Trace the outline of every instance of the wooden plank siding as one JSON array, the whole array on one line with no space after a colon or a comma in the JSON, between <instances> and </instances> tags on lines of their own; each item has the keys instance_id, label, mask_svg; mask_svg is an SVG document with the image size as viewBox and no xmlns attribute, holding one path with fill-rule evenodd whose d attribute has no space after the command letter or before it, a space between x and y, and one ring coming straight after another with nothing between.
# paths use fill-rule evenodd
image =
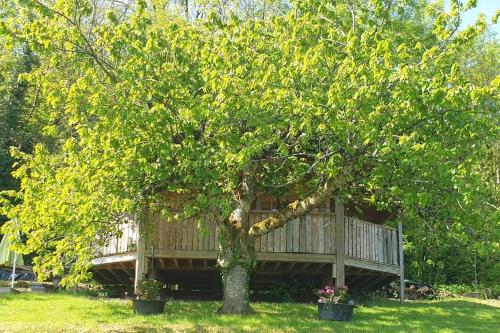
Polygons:
<instances>
[{"instance_id":1,"label":"wooden plank siding","mask_svg":"<svg viewBox=\"0 0 500 333\"><path fill-rule=\"evenodd\" d=\"M289 222L285 226L257 239L255 243L256 253L294 253L326 255L334 255L336 251L336 240L335 213L325 212L313 212L307 215ZM357 259L378 264L398 265L398 235L395 229L349 217L344 217L345 235L345 258ZM197 219L190 219L182 223L169 223L157 216L154 219L154 228L160 232L153 232L148 248L149 251L152 242L159 253L163 251L218 251L218 232L216 227L213 223L205 222L199 231ZM122 226L120 234L110 239L107 245L101 248L99 255L104 256L127 253L135 250L137 238L137 229L134 221ZM255 223L270 216L271 212L262 210L253 210L250 217L250 223Z\"/></svg>"}]
</instances>

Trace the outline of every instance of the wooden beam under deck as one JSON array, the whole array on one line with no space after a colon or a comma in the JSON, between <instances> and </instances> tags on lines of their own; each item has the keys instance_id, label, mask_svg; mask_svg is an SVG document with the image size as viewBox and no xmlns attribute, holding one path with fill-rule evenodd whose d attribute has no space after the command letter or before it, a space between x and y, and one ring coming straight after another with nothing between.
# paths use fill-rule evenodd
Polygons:
<instances>
[{"instance_id":1,"label":"wooden beam under deck","mask_svg":"<svg viewBox=\"0 0 500 333\"><path fill-rule=\"evenodd\" d=\"M345 265L359 268L388 273L395 274L397 275L399 271L399 267L394 265L389 265L372 262L359 259L352 258L346 257L345 260Z\"/></svg>"},{"instance_id":2,"label":"wooden beam under deck","mask_svg":"<svg viewBox=\"0 0 500 333\"><path fill-rule=\"evenodd\" d=\"M103 275L102 270L96 270L92 272L92 273L97 282L101 283L106 284L110 282L107 277Z\"/></svg>"},{"instance_id":3,"label":"wooden beam under deck","mask_svg":"<svg viewBox=\"0 0 500 333\"><path fill-rule=\"evenodd\" d=\"M321 271L327 264L336 263L336 256L331 254L284 253L256 253L257 260L261 266L257 268L263 271L267 263L273 263L273 266L291 272L298 269L301 272L306 271L311 264L325 264L317 269ZM203 251L187 250L183 251L175 250L159 250L155 255L160 265L160 269L190 269L197 268L206 269L205 262L217 260L217 251ZM382 272L399 275L399 267L396 265L390 265L378 263L350 257L345 257L345 265L351 267L378 272ZM94 259L92 262L97 269L107 269L118 264L130 263L132 269L136 257L134 253L122 254L98 258ZM124 266L118 266L120 269L125 270ZM283 263L289 263L289 266L283 266ZM151 254L146 251L146 257ZM183 261L181 266L179 260ZM201 263L197 262L200 260L204 261Z\"/></svg>"},{"instance_id":4,"label":"wooden beam under deck","mask_svg":"<svg viewBox=\"0 0 500 333\"><path fill-rule=\"evenodd\" d=\"M129 277L127 273L124 270L120 269L111 269L107 271L110 272L120 284L125 284L129 282Z\"/></svg>"},{"instance_id":5,"label":"wooden beam under deck","mask_svg":"<svg viewBox=\"0 0 500 333\"><path fill-rule=\"evenodd\" d=\"M295 262L291 262L288 267L287 270L288 273L293 271L294 267L298 264Z\"/></svg>"},{"instance_id":6,"label":"wooden beam under deck","mask_svg":"<svg viewBox=\"0 0 500 333\"><path fill-rule=\"evenodd\" d=\"M329 254L320 254L298 253L261 253L257 252L256 257L257 261L287 262L306 262L329 263L335 262L335 255ZM218 251L185 250L159 250L155 252L155 258L161 258L194 259L217 260ZM146 257L151 255L150 251L146 251Z\"/></svg>"},{"instance_id":7,"label":"wooden beam under deck","mask_svg":"<svg viewBox=\"0 0 500 333\"><path fill-rule=\"evenodd\" d=\"M359 283L360 282L367 278L366 277L365 275L356 275L352 278L351 279L349 283L351 285L358 285Z\"/></svg>"},{"instance_id":8,"label":"wooden beam under deck","mask_svg":"<svg viewBox=\"0 0 500 333\"><path fill-rule=\"evenodd\" d=\"M159 268L163 270L167 269L166 263L166 259L164 258L156 258L159 263Z\"/></svg>"},{"instance_id":9,"label":"wooden beam under deck","mask_svg":"<svg viewBox=\"0 0 500 333\"><path fill-rule=\"evenodd\" d=\"M112 285L116 284L116 278L111 274L109 270L101 270L100 272L99 270L99 275L110 284Z\"/></svg>"},{"instance_id":10,"label":"wooden beam under deck","mask_svg":"<svg viewBox=\"0 0 500 333\"><path fill-rule=\"evenodd\" d=\"M401 220L398 224L398 234L399 256L399 266L400 288L400 303L404 303L405 298L404 291L405 293L404 271L404 261L403 240L403 226Z\"/></svg>"},{"instance_id":11,"label":"wooden beam under deck","mask_svg":"<svg viewBox=\"0 0 500 333\"><path fill-rule=\"evenodd\" d=\"M381 275L375 277L369 281L370 282L364 284L364 287L367 289L365 290L370 290L375 287L381 284L382 282L383 281L387 279L387 275L383 274L379 274Z\"/></svg>"},{"instance_id":12,"label":"wooden beam under deck","mask_svg":"<svg viewBox=\"0 0 500 333\"><path fill-rule=\"evenodd\" d=\"M113 255L109 256L96 258L91 261L92 265L96 266L105 265L113 263L131 261L135 261L136 259L136 253L134 252L129 252L131 253L126 253Z\"/></svg>"},{"instance_id":13,"label":"wooden beam under deck","mask_svg":"<svg viewBox=\"0 0 500 333\"><path fill-rule=\"evenodd\" d=\"M131 262L119 262L118 264L117 262L117 267L121 270L125 272L128 276L129 278L134 276L134 268L132 265L134 264ZM130 264L130 268L128 265L125 264L129 263Z\"/></svg>"},{"instance_id":14,"label":"wooden beam under deck","mask_svg":"<svg viewBox=\"0 0 500 333\"><path fill-rule=\"evenodd\" d=\"M301 267L300 267L298 271L299 273L306 272L307 270L311 265L311 263L309 262L305 262L307 263L303 263Z\"/></svg>"}]
</instances>

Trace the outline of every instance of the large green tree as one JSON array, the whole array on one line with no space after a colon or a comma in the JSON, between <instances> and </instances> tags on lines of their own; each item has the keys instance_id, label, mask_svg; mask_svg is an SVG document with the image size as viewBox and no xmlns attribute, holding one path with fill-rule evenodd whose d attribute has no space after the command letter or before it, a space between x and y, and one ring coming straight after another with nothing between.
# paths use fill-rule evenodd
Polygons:
<instances>
[{"instance_id":1,"label":"large green tree","mask_svg":"<svg viewBox=\"0 0 500 333\"><path fill-rule=\"evenodd\" d=\"M35 268L41 277L69 270L65 282L73 283L86 276L95 247L106 240L106 236L116 233L124 212L158 209L175 221L191 216L213 220L220 232L219 264L224 284L223 313L249 313L248 282L255 265L254 243L255 239L312 210L332 195L344 200L364 200L383 208L392 208L410 214L437 195L450 200L441 210L448 212L458 209L455 199L467 197L470 188L462 185L475 176L470 170L477 166L476 145L484 144L496 137L498 116L489 105L498 98L499 79L479 88L468 82L455 58L472 38L487 28L484 20L461 32L457 32L463 5L453 1L451 13L438 13L417 34L403 22L415 16L419 1L354 0L350 1L299 1L289 14L243 21L235 15L224 17L213 12L205 19L192 21L161 14L141 0L128 8L125 16L116 7L96 8L93 1L53 1L22 2L19 16L3 28L6 34L26 40L41 59L41 65L27 79L40 87L43 102L37 110L54 120L47 132L60 144L56 147L36 146L34 154L16 154L21 161L15 175L21 179L21 191L6 193L21 203L14 205L4 198L4 210L10 219L5 229L12 233L20 231L27 235L24 251L36 251ZM254 198L265 193L284 198L292 192L297 199L282 202L273 216L250 226L249 214ZM184 203L174 212L160 195L165 192L177 193Z\"/></svg>"},{"instance_id":2,"label":"large green tree","mask_svg":"<svg viewBox=\"0 0 500 333\"><path fill-rule=\"evenodd\" d=\"M498 137L492 136L490 141L482 145L478 144L474 148L473 168L455 170L455 178L461 180L458 188L448 189L448 195L435 195L432 201L422 203L406 216L407 262L407 273L409 277L432 283L482 283L491 286L498 284L496 277L500 273L499 254L500 225L499 210L498 173L500 163ZM457 60L468 79L477 88L490 85L500 73L500 42L495 34L487 31L474 39L472 44L463 50L458 56ZM498 103L493 100L483 106L490 108L490 112L493 116L498 113ZM441 209L450 204L450 199L458 205L456 210ZM459 188L468 187L467 196L460 196ZM492 117L493 126L498 126L498 119ZM473 173L474 177L469 177L468 173Z\"/></svg>"}]
</instances>

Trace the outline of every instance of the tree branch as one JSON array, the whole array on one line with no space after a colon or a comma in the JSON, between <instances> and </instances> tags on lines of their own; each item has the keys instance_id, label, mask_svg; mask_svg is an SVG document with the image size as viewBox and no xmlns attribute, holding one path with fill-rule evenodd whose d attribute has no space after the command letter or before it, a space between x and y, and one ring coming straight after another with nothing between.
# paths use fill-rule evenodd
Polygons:
<instances>
[{"instance_id":1,"label":"tree branch","mask_svg":"<svg viewBox=\"0 0 500 333\"><path fill-rule=\"evenodd\" d=\"M324 186L311 196L301 201L298 200L288 205L288 207L257 223L252 226L249 231L249 236L255 238L266 234L285 225L288 222L301 216L305 215L315 208L321 205L324 201L330 197L334 189L333 182L329 181L322 185Z\"/></svg>"},{"instance_id":2,"label":"tree branch","mask_svg":"<svg viewBox=\"0 0 500 333\"><path fill-rule=\"evenodd\" d=\"M236 209L232 213L229 218L229 225L230 225L237 230L246 230L243 228L248 228L249 216L251 208L252 203L255 198L255 180L254 175L255 171L253 168L249 167L242 172L242 178L240 186L240 191L236 194L235 200L238 204Z\"/></svg>"},{"instance_id":3,"label":"tree branch","mask_svg":"<svg viewBox=\"0 0 500 333\"><path fill-rule=\"evenodd\" d=\"M86 54L92 58L95 62L104 72L110 79L114 84L117 80L115 74L110 71L107 66L112 67L103 59L101 59L95 51L90 41L81 29L81 26L77 22L66 15L62 12L55 9L49 6L38 0L34 0L35 4L46 9L47 10L62 18L72 25L80 36L88 50L78 44L78 48L84 49Z\"/></svg>"}]
</instances>

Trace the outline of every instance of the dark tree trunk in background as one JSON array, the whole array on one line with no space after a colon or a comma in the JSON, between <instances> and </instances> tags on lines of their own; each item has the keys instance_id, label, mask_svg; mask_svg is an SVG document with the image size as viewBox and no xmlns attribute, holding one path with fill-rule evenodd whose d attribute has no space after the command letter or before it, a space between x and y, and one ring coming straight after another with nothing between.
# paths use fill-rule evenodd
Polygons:
<instances>
[{"instance_id":1,"label":"dark tree trunk in background","mask_svg":"<svg viewBox=\"0 0 500 333\"><path fill-rule=\"evenodd\" d=\"M186 19L189 19L189 0L184 0L184 8Z\"/></svg>"}]
</instances>

